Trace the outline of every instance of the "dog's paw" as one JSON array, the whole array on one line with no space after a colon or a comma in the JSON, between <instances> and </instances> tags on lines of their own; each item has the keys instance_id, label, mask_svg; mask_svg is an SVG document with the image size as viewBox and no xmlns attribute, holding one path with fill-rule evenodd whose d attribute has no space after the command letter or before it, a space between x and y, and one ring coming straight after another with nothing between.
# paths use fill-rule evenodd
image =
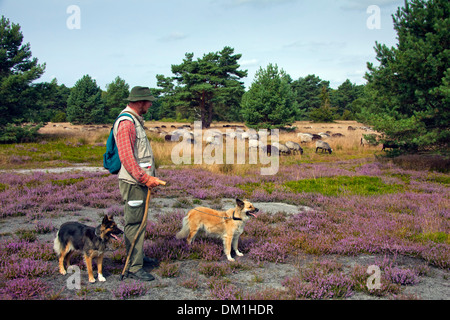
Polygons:
<instances>
[{"instance_id":1,"label":"dog's paw","mask_svg":"<svg viewBox=\"0 0 450 320\"><path fill-rule=\"evenodd\" d=\"M59 270L60 274L65 275L67 274L66 270L62 269Z\"/></svg>"},{"instance_id":2,"label":"dog's paw","mask_svg":"<svg viewBox=\"0 0 450 320\"><path fill-rule=\"evenodd\" d=\"M236 251L236 255L242 257L244 254L238 251Z\"/></svg>"},{"instance_id":3,"label":"dog's paw","mask_svg":"<svg viewBox=\"0 0 450 320\"><path fill-rule=\"evenodd\" d=\"M236 260L230 256L231 257L227 257L228 261L233 262Z\"/></svg>"},{"instance_id":4,"label":"dog's paw","mask_svg":"<svg viewBox=\"0 0 450 320\"><path fill-rule=\"evenodd\" d=\"M101 282L105 282L106 280L102 274L99 274L98 276L98 280Z\"/></svg>"},{"instance_id":5,"label":"dog's paw","mask_svg":"<svg viewBox=\"0 0 450 320\"><path fill-rule=\"evenodd\" d=\"M89 280L90 283L95 283L96 282L94 278L90 279Z\"/></svg>"}]
</instances>

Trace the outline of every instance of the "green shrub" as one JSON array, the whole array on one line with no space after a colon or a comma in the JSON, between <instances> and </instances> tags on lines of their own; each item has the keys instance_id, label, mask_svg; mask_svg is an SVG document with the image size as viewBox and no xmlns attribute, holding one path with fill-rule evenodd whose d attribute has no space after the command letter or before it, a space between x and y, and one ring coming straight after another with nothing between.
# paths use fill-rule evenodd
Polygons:
<instances>
[{"instance_id":1,"label":"green shrub","mask_svg":"<svg viewBox=\"0 0 450 320\"><path fill-rule=\"evenodd\" d=\"M40 124L34 127L34 125L20 126L10 124L2 128L0 135L0 143L13 143L32 142L36 141L38 137L38 130L44 125Z\"/></svg>"}]
</instances>

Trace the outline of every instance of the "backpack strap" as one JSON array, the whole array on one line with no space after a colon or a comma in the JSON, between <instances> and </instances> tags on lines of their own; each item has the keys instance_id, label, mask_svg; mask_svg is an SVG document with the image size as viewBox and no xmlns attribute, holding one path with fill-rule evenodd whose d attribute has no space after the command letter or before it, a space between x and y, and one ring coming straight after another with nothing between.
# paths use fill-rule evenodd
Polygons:
<instances>
[{"instance_id":1,"label":"backpack strap","mask_svg":"<svg viewBox=\"0 0 450 320\"><path fill-rule=\"evenodd\" d=\"M117 118L115 121L116 122L120 117L125 116L129 117L133 121L133 125L135 123L134 120L133 116L131 114L124 112L125 113L121 113Z\"/></svg>"}]
</instances>

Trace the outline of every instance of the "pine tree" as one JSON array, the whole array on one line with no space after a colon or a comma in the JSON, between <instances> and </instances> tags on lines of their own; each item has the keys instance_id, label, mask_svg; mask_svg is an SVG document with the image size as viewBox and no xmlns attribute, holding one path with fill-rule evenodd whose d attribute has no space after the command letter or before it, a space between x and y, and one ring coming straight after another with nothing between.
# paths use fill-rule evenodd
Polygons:
<instances>
[{"instance_id":1,"label":"pine tree","mask_svg":"<svg viewBox=\"0 0 450 320\"><path fill-rule=\"evenodd\" d=\"M79 80L76 83L72 90L67 102L67 120L74 124L84 124L105 123L105 107L102 99L101 98L101 91L94 80L89 75L85 75Z\"/></svg>"},{"instance_id":2,"label":"pine tree","mask_svg":"<svg viewBox=\"0 0 450 320\"><path fill-rule=\"evenodd\" d=\"M331 100L331 104L337 108L336 112L342 120L350 120L354 119L355 113L361 110L355 110L356 105L358 102L354 102L363 97L364 85L358 85L354 84L348 79L340 85L337 90L333 90L330 100Z\"/></svg>"},{"instance_id":3,"label":"pine tree","mask_svg":"<svg viewBox=\"0 0 450 320\"><path fill-rule=\"evenodd\" d=\"M41 77L45 69L45 64L40 65L37 58L32 58L29 43L23 44L23 35L18 24L10 23L9 19L2 16L0 20L0 121L0 132L10 132L7 136L0 133L0 141L4 142L13 141L17 141L14 131L21 131L13 125L28 121L27 116L33 108L37 98L32 94L31 82ZM8 130L4 129L8 126Z\"/></svg>"},{"instance_id":4,"label":"pine tree","mask_svg":"<svg viewBox=\"0 0 450 320\"><path fill-rule=\"evenodd\" d=\"M321 107L322 103L320 96L323 87L329 88L329 82L321 79L313 74L305 77L301 77L297 80L293 81L291 85L296 95L296 100L298 103L299 112L296 120L304 120L309 119L309 113L314 110Z\"/></svg>"},{"instance_id":5,"label":"pine tree","mask_svg":"<svg viewBox=\"0 0 450 320\"><path fill-rule=\"evenodd\" d=\"M127 103L124 99L126 99L129 95L129 86L124 80L117 76L114 81L107 85L106 86L107 91L103 95L105 106L105 113L109 121L114 121L121 111L126 107Z\"/></svg>"},{"instance_id":6,"label":"pine tree","mask_svg":"<svg viewBox=\"0 0 450 320\"><path fill-rule=\"evenodd\" d=\"M309 113L309 117L312 121L317 122L332 122L334 121L336 116L335 112L336 108L331 107L330 100L330 96L328 90L326 86L323 86L320 94L321 104L319 108L312 109Z\"/></svg>"},{"instance_id":7,"label":"pine tree","mask_svg":"<svg viewBox=\"0 0 450 320\"><path fill-rule=\"evenodd\" d=\"M162 85L165 91L170 90L162 100L171 100L176 103L171 106L176 108L177 112L193 118L200 118L204 128L208 128L217 114L219 106L223 112L223 106L233 109L239 106L239 102L244 92L244 87L240 79L247 76L247 71L239 70L238 60L241 58L242 54L234 54L234 49L229 47L225 47L222 51L205 54L202 58L194 59L194 53L186 53L185 58L181 64L177 65L172 65L172 72L175 76L171 78L166 78L160 75L157 76L159 85ZM175 82L172 88L170 82ZM163 110L166 105L163 101Z\"/></svg>"},{"instance_id":8,"label":"pine tree","mask_svg":"<svg viewBox=\"0 0 450 320\"><path fill-rule=\"evenodd\" d=\"M295 99L295 94L290 84L292 79L283 69L279 70L277 65L269 64L266 69L260 68L256 73L255 78L249 89L244 95L242 99L242 114L247 125L251 127L264 128L279 128L294 123L298 110L298 105Z\"/></svg>"},{"instance_id":9,"label":"pine tree","mask_svg":"<svg viewBox=\"0 0 450 320\"><path fill-rule=\"evenodd\" d=\"M420 149L424 150L448 148L450 137L449 79L450 75L450 2L446 0L412 0L405 2L404 7L398 9L394 17L394 28L397 33L398 43L396 47L389 48L385 45L376 43L375 49L379 66L368 63L369 72L365 75L368 82L367 86L371 95L370 104L365 107L362 114L366 121L373 125L376 130L383 131L386 135L386 139L395 140L406 150L414 151Z\"/></svg>"}]
</instances>

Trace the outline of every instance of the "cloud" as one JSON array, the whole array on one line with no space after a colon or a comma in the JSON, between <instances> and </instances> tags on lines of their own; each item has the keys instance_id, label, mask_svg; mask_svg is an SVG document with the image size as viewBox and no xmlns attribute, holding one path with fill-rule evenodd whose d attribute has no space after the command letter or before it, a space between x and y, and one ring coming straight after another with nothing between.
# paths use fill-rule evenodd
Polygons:
<instances>
[{"instance_id":1,"label":"cloud","mask_svg":"<svg viewBox=\"0 0 450 320\"><path fill-rule=\"evenodd\" d=\"M240 63L241 66L243 67L247 67L258 66L260 63L261 62L257 59L251 59L247 60L242 60Z\"/></svg>"},{"instance_id":2,"label":"cloud","mask_svg":"<svg viewBox=\"0 0 450 320\"><path fill-rule=\"evenodd\" d=\"M187 38L187 35L183 33L179 32L173 32L168 35L162 37L157 40L163 42L168 42L179 41L184 39Z\"/></svg>"}]
</instances>

